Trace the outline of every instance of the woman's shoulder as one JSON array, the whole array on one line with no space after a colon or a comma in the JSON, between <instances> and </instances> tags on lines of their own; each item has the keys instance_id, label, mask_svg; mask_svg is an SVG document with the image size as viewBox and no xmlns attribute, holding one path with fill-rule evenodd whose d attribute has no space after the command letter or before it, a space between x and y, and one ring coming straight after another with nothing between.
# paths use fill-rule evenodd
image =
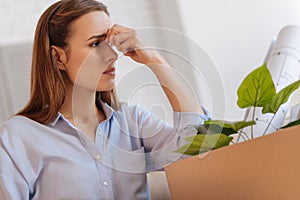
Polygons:
<instances>
[{"instance_id":1,"label":"woman's shoulder","mask_svg":"<svg viewBox=\"0 0 300 200\"><path fill-rule=\"evenodd\" d=\"M139 115L147 113L150 113L150 111L144 106L140 104L131 104L127 102L121 102L120 105L119 113L120 112L130 113L132 115Z\"/></svg>"},{"instance_id":2,"label":"woman's shoulder","mask_svg":"<svg viewBox=\"0 0 300 200\"><path fill-rule=\"evenodd\" d=\"M143 105L139 104L131 104L126 102L120 104L120 109L117 114L119 119L125 121L131 120L132 123L132 121L136 124L143 124L146 122L162 121L155 113L151 112L151 110L147 107Z\"/></svg>"},{"instance_id":3,"label":"woman's shoulder","mask_svg":"<svg viewBox=\"0 0 300 200\"><path fill-rule=\"evenodd\" d=\"M14 115L16 116L13 116L0 124L0 127L15 127L16 124L21 124L19 123L23 124L34 123L38 123L32 120L27 117L19 115Z\"/></svg>"},{"instance_id":4,"label":"woman's shoulder","mask_svg":"<svg viewBox=\"0 0 300 200\"><path fill-rule=\"evenodd\" d=\"M32 120L24 116L16 115L5 121L0 125L0 137L2 137L8 133L9 133L10 137L15 133L21 134L20 133L24 132L24 130L28 130L28 128L31 128L35 126L38 126L39 123Z\"/></svg>"}]
</instances>

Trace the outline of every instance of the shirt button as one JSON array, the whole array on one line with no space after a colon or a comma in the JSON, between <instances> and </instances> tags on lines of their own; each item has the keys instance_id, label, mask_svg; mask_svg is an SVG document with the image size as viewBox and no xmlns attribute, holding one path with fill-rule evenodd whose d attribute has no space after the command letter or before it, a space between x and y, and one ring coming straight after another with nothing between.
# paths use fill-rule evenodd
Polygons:
<instances>
[{"instance_id":1,"label":"shirt button","mask_svg":"<svg viewBox=\"0 0 300 200\"><path fill-rule=\"evenodd\" d=\"M97 160L100 160L101 158L100 154L97 154L97 156L96 154L94 158Z\"/></svg>"},{"instance_id":2,"label":"shirt button","mask_svg":"<svg viewBox=\"0 0 300 200\"><path fill-rule=\"evenodd\" d=\"M109 186L109 182L107 181L105 181L103 182L104 186Z\"/></svg>"}]
</instances>

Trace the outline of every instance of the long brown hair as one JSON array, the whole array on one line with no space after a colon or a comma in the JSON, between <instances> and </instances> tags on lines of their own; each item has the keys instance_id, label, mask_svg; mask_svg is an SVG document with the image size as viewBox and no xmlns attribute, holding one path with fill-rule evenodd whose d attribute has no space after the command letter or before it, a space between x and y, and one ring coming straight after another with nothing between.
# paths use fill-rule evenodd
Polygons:
<instances>
[{"instance_id":1,"label":"long brown hair","mask_svg":"<svg viewBox=\"0 0 300 200\"><path fill-rule=\"evenodd\" d=\"M68 79L68 78L65 72L59 69L53 61L51 55L51 46L53 45L67 50L68 45L67 40L71 33L70 25L73 21L86 14L95 11L102 11L109 15L107 8L104 4L94 0L63 0L53 4L43 13L38 22L35 33L32 56L31 83L31 91L30 98L26 106L16 115L22 115L41 123L46 124L52 121L63 104L66 96L66 87L65 83ZM118 102L114 88L112 91L104 92L96 92L96 104L99 109L100 107L100 100L104 101L116 109L118 108Z\"/></svg>"}]
</instances>

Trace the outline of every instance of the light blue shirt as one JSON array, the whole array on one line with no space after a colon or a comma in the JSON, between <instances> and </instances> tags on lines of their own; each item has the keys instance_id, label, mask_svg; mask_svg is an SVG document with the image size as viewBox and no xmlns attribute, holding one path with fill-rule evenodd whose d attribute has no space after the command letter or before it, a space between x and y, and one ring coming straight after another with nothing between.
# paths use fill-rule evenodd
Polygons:
<instances>
[{"instance_id":1,"label":"light blue shirt","mask_svg":"<svg viewBox=\"0 0 300 200\"><path fill-rule=\"evenodd\" d=\"M75 200L126 199L130 200L141 199L149 199L146 176L146 172L162 169L167 164L181 158L180 154L173 152L187 142L183 138L197 134L195 129L190 125L199 125L208 117L197 113L182 113L174 112L173 116L174 126L169 125L140 106L133 106L123 103L119 111L115 111L106 104L102 105L107 119L99 124L96 131L95 142L75 127L59 113L55 119L47 125L41 124L22 116L15 116L0 126L0 200L27 200Z\"/></svg>"}]
</instances>

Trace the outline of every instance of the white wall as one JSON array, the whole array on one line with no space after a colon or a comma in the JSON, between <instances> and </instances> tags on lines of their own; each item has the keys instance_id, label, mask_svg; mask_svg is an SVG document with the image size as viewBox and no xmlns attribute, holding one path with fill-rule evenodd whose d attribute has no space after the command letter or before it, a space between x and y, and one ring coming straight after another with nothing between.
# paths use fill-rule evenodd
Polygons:
<instances>
[{"instance_id":1,"label":"white wall","mask_svg":"<svg viewBox=\"0 0 300 200\"><path fill-rule=\"evenodd\" d=\"M300 0L250 0L246 1L242 0L212 0L208 1L200 0L177 0L182 19L185 34L205 49L208 54L214 62L217 69L222 77L226 96L224 99L219 99L219 101L225 101L226 109L226 118L229 120L241 120L245 111L237 107L236 103L237 99L236 92L239 85L245 76L254 68L260 66L263 61L271 41L277 34L282 27L289 24L296 24L300 25ZM294 104L298 95L298 91L293 100Z\"/></svg>"},{"instance_id":2,"label":"white wall","mask_svg":"<svg viewBox=\"0 0 300 200\"><path fill-rule=\"evenodd\" d=\"M39 17L46 7L51 4L55 0L41 0L37 1L31 0L0 0L0 82L1 86L0 93L0 122L4 121L23 107L28 100L30 88L30 73L31 53L32 43L34 35L34 30Z\"/></svg>"},{"instance_id":3,"label":"white wall","mask_svg":"<svg viewBox=\"0 0 300 200\"><path fill-rule=\"evenodd\" d=\"M56 1L54 0L40 0L36 1L32 0L1 0L0 3L0 45L8 45L22 43L26 43L33 40L33 36L35 27L37 23L38 18L48 5Z\"/></svg>"},{"instance_id":4,"label":"white wall","mask_svg":"<svg viewBox=\"0 0 300 200\"><path fill-rule=\"evenodd\" d=\"M181 32L183 25L184 34L194 40L198 45L203 47L214 62L217 69L221 76L224 85L226 97L219 98L212 104L217 105L225 101L226 105L226 119L242 119L244 111L238 108L236 104L236 91L243 78L254 68L260 65L264 58L271 40L274 35L275 37L282 26L289 24L300 24L300 0L253 0L249 1L227 0L213 0L209 1L197 0L188 0L190 1L177 0L178 8L181 15L181 19L176 15L177 11L176 5L173 0L167 0L161 1L155 0L153 4L148 1L134 0L125 5L119 3L121 0L103 0L109 7L115 22L129 25L138 28L153 26L158 26L177 30ZM32 42L34 30L38 18L44 9L56 0L28 0L24 1L20 0L0 0L0 46L4 46ZM300 92L297 92L292 103L295 103L297 98L300 97ZM210 99L204 92L205 99L208 99L208 107L211 107ZM148 12L134 12L138 10L148 10ZM177 40L171 43L176 45Z\"/></svg>"}]
</instances>

